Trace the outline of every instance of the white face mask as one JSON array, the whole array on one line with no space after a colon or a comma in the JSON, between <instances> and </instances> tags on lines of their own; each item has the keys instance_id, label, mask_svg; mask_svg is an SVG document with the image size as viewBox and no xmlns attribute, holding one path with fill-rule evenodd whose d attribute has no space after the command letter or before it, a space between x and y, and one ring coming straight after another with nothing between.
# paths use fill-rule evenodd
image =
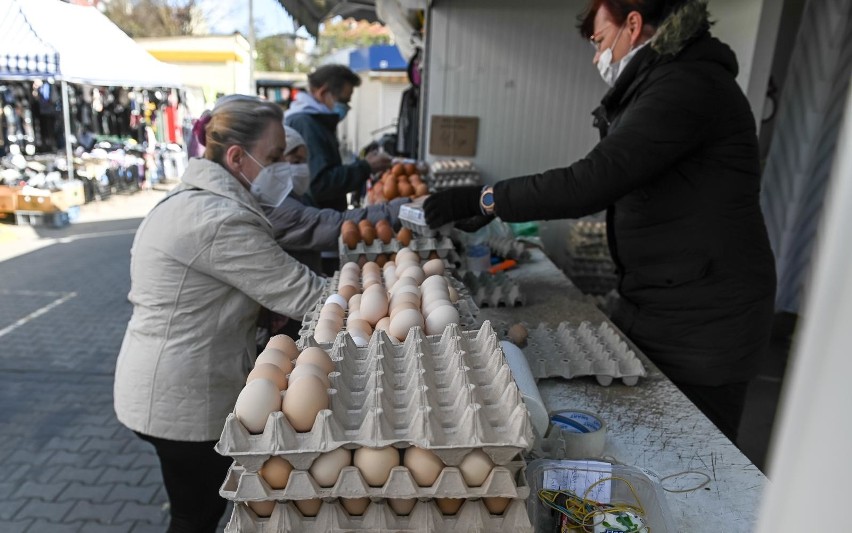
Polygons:
<instances>
[{"instance_id":1,"label":"white face mask","mask_svg":"<svg viewBox=\"0 0 852 533\"><path fill-rule=\"evenodd\" d=\"M596 65L603 80L609 87L613 87L618 77L630 61L636 54L640 50L647 44L647 42L633 48L619 61L614 64L612 62L613 48L617 42L623 28L623 26L619 31L612 45L601 54Z\"/></svg>"},{"instance_id":2,"label":"white face mask","mask_svg":"<svg viewBox=\"0 0 852 533\"><path fill-rule=\"evenodd\" d=\"M261 171L250 185L250 193L257 199L261 206L267 207L276 208L283 202L293 189L292 169L290 164L285 162L277 162L263 167L250 153L246 152L247 155L261 167ZM243 179L249 180L243 175Z\"/></svg>"},{"instance_id":3,"label":"white face mask","mask_svg":"<svg viewBox=\"0 0 852 533\"><path fill-rule=\"evenodd\" d=\"M303 164L291 164L292 173L293 191L296 195L301 196L308 192L310 185L310 179L311 179L308 165L303 163Z\"/></svg>"}]
</instances>

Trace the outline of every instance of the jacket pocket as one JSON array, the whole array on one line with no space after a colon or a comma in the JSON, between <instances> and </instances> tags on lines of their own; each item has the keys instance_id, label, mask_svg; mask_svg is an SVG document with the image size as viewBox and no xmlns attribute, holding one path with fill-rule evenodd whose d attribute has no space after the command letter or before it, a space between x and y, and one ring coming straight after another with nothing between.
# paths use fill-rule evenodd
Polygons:
<instances>
[{"instance_id":1,"label":"jacket pocket","mask_svg":"<svg viewBox=\"0 0 852 533\"><path fill-rule=\"evenodd\" d=\"M632 275L638 285L654 287L676 287L702 278L709 272L710 260L706 258L693 258L675 262L650 265L634 269Z\"/></svg>"}]
</instances>

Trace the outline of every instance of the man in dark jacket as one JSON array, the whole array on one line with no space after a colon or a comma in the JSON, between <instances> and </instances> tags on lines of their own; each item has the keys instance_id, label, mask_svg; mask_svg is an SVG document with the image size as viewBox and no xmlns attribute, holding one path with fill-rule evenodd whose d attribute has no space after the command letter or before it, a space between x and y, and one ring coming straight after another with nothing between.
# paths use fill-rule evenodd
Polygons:
<instances>
[{"instance_id":1,"label":"man in dark jacket","mask_svg":"<svg viewBox=\"0 0 852 533\"><path fill-rule=\"evenodd\" d=\"M346 193L359 192L372 173L381 172L389 168L391 160L388 156L374 152L368 153L365 158L349 164L342 163L336 131L337 125L346 115L354 88L360 85L361 81L358 75L343 65L324 65L308 76L309 91L298 93L294 102L285 115L285 124L297 130L305 140L310 156L308 164L311 172L310 192L303 197L309 205L343 211L347 210Z\"/></svg>"},{"instance_id":2,"label":"man in dark jacket","mask_svg":"<svg viewBox=\"0 0 852 533\"><path fill-rule=\"evenodd\" d=\"M754 119L745 96L736 83L737 63L732 50L710 35L706 0L596 0L582 19L581 32L596 48L594 62L611 88L594 116L604 138L586 157L568 167L498 182L493 187L457 189L433 195L424 204L427 222L434 227L476 215L496 215L507 221L582 217L606 208L609 244L619 275L620 306L612 319L731 440L735 440L749 380L755 376L769 339L774 308L775 267L759 203L760 172Z\"/></svg>"}]
</instances>

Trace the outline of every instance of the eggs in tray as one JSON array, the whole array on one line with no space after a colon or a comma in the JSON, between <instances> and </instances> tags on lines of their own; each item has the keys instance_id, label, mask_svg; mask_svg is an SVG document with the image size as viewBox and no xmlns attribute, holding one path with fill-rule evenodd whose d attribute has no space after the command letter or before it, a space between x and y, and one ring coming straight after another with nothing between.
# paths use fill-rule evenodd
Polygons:
<instances>
[{"instance_id":1,"label":"eggs in tray","mask_svg":"<svg viewBox=\"0 0 852 533\"><path fill-rule=\"evenodd\" d=\"M415 198L429 194L428 187L424 182L416 166L411 163L397 163L384 173L379 181L375 182L368 191L367 196L368 201L373 204L391 200L398 197L406 197Z\"/></svg>"},{"instance_id":2,"label":"eggs in tray","mask_svg":"<svg viewBox=\"0 0 852 533\"><path fill-rule=\"evenodd\" d=\"M352 250L356 248L359 242L362 242L368 246L372 245L374 241L378 240L385 244L389 244L394 237L405 247L410 243L413 236L411 230L407 228L403 228L395 235L390 224L387 220L378 220L374 226L369 220L365 219L357 223L348 219L341 224L341 239L348 249Z\"/></svg>"},{"instance_id":3,"label":"eggs in tray","mask_svg":"<svg viewBox=\"0 0 852 533\"><path fill-rule=\"evenodd\" d=\"M374 330L381 329L398 341L403 341L412 327L423 327L428 335L440 334L448 324L460 322L459 310L454 306L459 295L444 276L444 262L440 259L431 259L421 265L419 255L407 248L402 248L397 253L394 261L389 261L381 267L376 262L366 262L362 268L352 262L344 264L340 272L337 293L330 296L321 308L314 332L315 341L322 343L332 342L344 325L357 346L366 346Z\"/></svg>"}]
</instances>

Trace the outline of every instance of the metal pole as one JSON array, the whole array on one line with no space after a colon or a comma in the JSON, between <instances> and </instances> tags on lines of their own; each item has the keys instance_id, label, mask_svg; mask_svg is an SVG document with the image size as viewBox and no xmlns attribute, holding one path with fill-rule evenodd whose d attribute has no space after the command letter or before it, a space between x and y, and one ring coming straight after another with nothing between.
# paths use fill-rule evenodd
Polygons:
<instances>
[{"instance_id":1,"label":"metal pole","mask_svg":"<svg viewBox=\"0 0 852 533\"><path fill-rule=\"evenodd\" d=\"M64 132L66 151L68 178L70 180L74 178L74 165L71 138L70 107L68 93L68 83L63 79L61 84L62 88L63 117L64 121Z\"/></svg>"},{"instance_id":2,"label":"metal pole","mask_svg":"<svg viewBox=\"0 0 852 533\"><path fill-rule=\"evenodd\" d=\"M258 93L255 85L254 72L255 67L254 63L255 41L254 21L253 14L253 0L248 0L249 14L249 78L250 94L255 95Z\"/></svg>"}]
</instances>

